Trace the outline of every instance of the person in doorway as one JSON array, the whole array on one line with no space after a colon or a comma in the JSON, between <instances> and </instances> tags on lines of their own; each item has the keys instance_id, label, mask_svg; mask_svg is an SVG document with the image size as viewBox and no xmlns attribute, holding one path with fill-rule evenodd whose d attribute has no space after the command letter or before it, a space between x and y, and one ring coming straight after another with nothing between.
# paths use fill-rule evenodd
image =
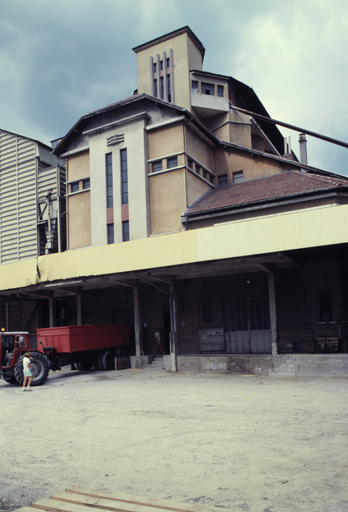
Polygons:
<instances>
[{"instance_id":1,"label":"person in doorway","mask_svg":"<svg viewBox=\"0 0 348 512\"><path fill-rule=\"evenodd\" d=\"M154 357L158 348L160 349L163 355L164 355L164 353L161 342L161 329L162 328L158 327L155 333L155 342Z\"/></svg>"},{"instance_id":2,"label":"person in doorway","mask_svg":"<svg viewBox=\"0 0 348 512\"><path fill-rule=\"evenodd\" d=\"M34 366L29 363L32 359L31 353L27 352L24 357L23 360L23 373L24 377L22 391L29 390L30 392L31 388L31 384L33 379L32 371L31 373L31 367Z\"/></svg>"}]
</instances>

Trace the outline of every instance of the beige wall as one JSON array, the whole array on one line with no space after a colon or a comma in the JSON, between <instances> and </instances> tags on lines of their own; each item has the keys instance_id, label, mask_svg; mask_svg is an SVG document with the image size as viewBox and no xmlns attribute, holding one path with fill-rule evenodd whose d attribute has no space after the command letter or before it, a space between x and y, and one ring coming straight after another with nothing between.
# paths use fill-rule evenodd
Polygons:
<instances>
[{"instance_id":1,"label":"beige wall","mask_svg":"<svg viewBox=\"0 0 348 512\"><path fill-rule=\"evenodd\" d=\"M181 124L171 125L167 127L162 127L157 130L152 130L148 131L148 157L150 160L176 154L182 152L184 148L183 126ZM162 168L166 168L164 164Z\"/></svg>"},{"instance_id":2,"label":"beige wall","mask_svg":"<svg viewBox=\"0 0 348 512\"><path fill-rule=\"evenodd\" d=\"M238 171L243 170L244 180L254 179L269 175L277 174L282 171L281 163L259 156L253 156L237 150L218 148L215 153L215 163L214 167L216 175L227 173L229 182L232 182L232 173Z\"/></svg>"},{"instance_id":3,"label":"beige wall","mask_svg":"<svg viewBox=\"0 0 348 512\"><path fill-rule=\"evenodd\" d=\"M187 171L186 180L186 185L187 193L186 191L187 203L186 207L190 206L197 200L206 193L210 191L213 188L207 182L201 179L193 172Z\"/></svg>"},{"instance_id":4,"label":"beige wall","mask_svg":"<svg viewBox=\"0 0 348 512\"><path fill-rule=\"evenodd\" d=\"M189 156L208 169L213 171L213 149L210 145L197 135L194 131L187 127L186 132L186 149Z\"/></svg>"},{"instance_id":5,"label":"beige wall","mask_svg":"<svg viewBox=\"0 0 348 512\"><path fill-rule=\"evenodd\" d=\"M149 180L150 190L151 231L151 235L162 233L174 232L182 229L182 225L180 222L180 218L185 209L185 169L181 169L162 173L158 173L151 175Z\"/></svg>"},{"instance_id":6,"label":"beige wall","mask_svg":"<svg viewBox=\"0 0 348 512\"><path fill-rule=\"evenodd\" d=\"M87 151L79 154L70 156L67 161L67 181L74 181L90 176L90 163L89 152Z\"/></svg>"},{"instance_id":7,"label":"beige wall","mask_svg":"<svg viewBox=\"0 0 348 512\"><path fill-rule=\"evenodd\" d=\"M80 193L68 197L69 227L69 249L73 249L91 246L91 218L90 195L90 191L85 192Z\"/></svg>"}]
</instances>

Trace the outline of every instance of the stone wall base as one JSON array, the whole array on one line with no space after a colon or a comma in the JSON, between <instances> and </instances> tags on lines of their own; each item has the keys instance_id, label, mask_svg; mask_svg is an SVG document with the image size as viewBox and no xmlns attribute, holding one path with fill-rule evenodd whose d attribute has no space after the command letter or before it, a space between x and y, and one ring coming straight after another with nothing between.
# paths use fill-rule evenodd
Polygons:
<instances>
[{"instance_id":1,"label":"stone wall base","mask_svg":"<svg viewBox=\"0 0 348 512\"><path fill-rule=\"evenodd\" d=\"M177 371L182 373L195 372L209 372L209 371L241 374L270 375L275 375L313 377L348 377L348 354L299 354L269 355L233 355L221 354L219 355L181 355L177 356Z\"/></svg>"}]
</instances>

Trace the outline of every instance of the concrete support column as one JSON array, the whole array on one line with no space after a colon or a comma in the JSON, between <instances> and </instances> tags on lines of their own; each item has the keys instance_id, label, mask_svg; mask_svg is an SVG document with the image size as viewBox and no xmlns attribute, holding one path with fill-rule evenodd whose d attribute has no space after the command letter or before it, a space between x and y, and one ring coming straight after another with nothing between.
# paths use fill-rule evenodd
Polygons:
<instances>
[{"instance_id":1,"label":"concrete support column","mask_svg":"<svg viewBox=\"0 0 348 512\"><path fill-rule=\"evenodd\" d=\"M54 323L54 301L53 297L51 297L48 299L49 305L49 327L53 327L55 326Z\"/></svg>"},{"instance_id":2,"label":"concrete support column","mask_svg":"<svg viewBox=\"0 0 348 512\"><path fill-rule=\"evenodd\" d=\"M269 302L270 320L272 355L278 355L277 330L276 304L275 285L275 277L273 272L269 272L268 275Z\"/></svg>"},{"instance_id":3,"label":"concrete support column","mask_svg":"<svg viewBox=\"0 0 348 512\"><path fill-rule=\"evenodd\" d=\"M177 305L176 292L175 279L173 278L170 288L169 301L170 299L170 323L171 327L170 336L170 344L171 366L171 370L176 373L177 369Z\"/></svg>"},{"instance_id":4,"label":"concrete support column","mask_svg":"<svg viewBox=\"0 0 348 512\"><path fill-rule=\"evenodd\" d=\"M77 325L82 325L82 303L81 294L79 291L76 296L76 300L77 318Z\"/></svg>"},{"instance_id":5,"label":"concrete support column","mask_svg":"<svg viewBox=\"0 0 348 512\"><path fill-rule=\"evenodd\" d=\"M143 351L141 335L141 323L139 303L139 284L138 281L133 290L134 319L135 339L135 346L136 356L139 357L142 355Z\"/></svg>"}]
</instances>

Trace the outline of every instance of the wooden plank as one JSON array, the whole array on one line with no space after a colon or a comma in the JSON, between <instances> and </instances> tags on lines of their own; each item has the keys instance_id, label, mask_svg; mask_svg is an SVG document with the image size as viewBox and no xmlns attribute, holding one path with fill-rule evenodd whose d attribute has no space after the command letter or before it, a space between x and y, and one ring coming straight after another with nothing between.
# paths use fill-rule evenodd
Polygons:
<instances>
[{"instance_id":1,"label":"wooden plank","mask_svg":"<svg viewBox=\"0 0 348 512\"><path fill-rule=\"evenodd\" d=\"M15 510L14 512L37 512L37 510L28 506L25 506Z\"/></svg>"},{"instance_id":2,"label":"wooden plank","mask_svg":"<svg viewBox=\"0 0 348 512\"><path fill-rule=\"evenodd\" d=\"M154 498L144 497L138 497L122 493L118 493L99 490L94 490L77 486L66 489L66 493L73 493L80 494L92 497L100 498L133 504L142 505L150 507L163 509L164 511L187 512L193 512L197 511L204 512L221 512L221 508L219 507L186 503L182 503L160 500ZM240 510L223 508L223 512L240 512Z\"/></svg>"},{"instance_id":3,"label":"wooden plank","mask_svg":"<svg viewBox=\"0 0 348 512\"><path fill-rule=\"evenodd\" d=\"M80 494L66 492L64 493L59 493L49 496L51 500L59 501L71 504L92 507L102 510L106 510L112 512L154 512L153 507L138 503L132 503L105 498L97 497L92 497Z\"/></svg>"},{"instance_id":4,"label":"wooden plank","mask_svg":"<svg viewBox=\"0 0 348 512\"><path fill-rule=\"evenodd\" d=\"M86 506L74 504L66 503L60 501L56 501L52 499L42 499L32 504L32 507L35 507L37 509L44 510L48 512L91 512L91 506Z\"/></svg>"}]
</instances>

